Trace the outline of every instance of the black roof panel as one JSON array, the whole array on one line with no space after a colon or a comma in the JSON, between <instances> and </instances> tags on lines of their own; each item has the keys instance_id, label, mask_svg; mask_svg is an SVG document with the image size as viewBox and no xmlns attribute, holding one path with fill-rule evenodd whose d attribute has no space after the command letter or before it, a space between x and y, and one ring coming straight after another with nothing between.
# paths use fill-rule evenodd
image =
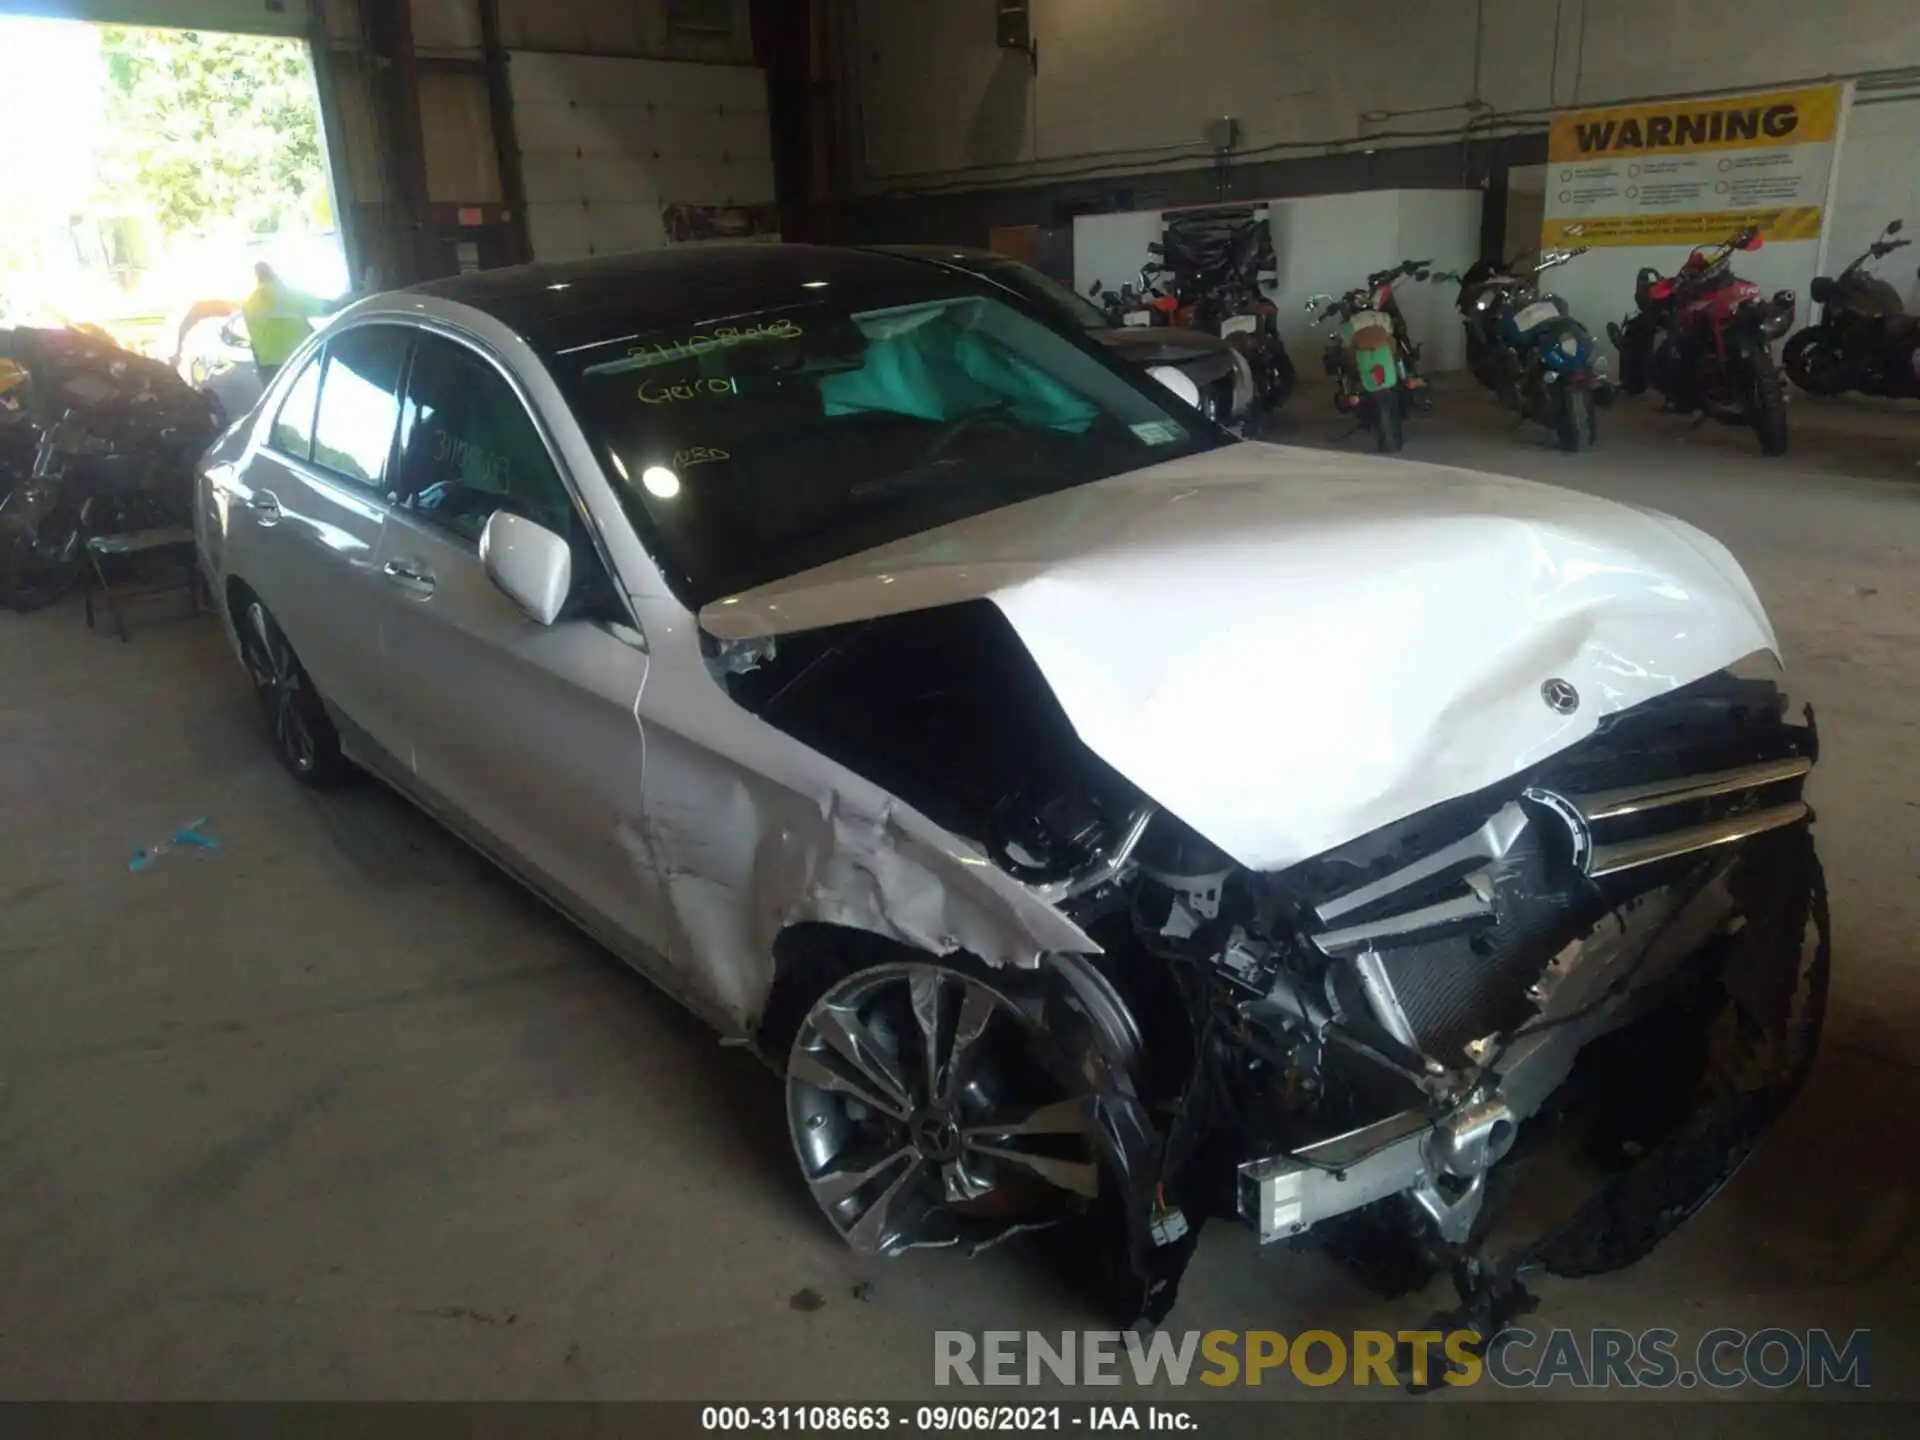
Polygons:
<instances>
[{"instance_id":1,"label":"black roof panel","mask_svg":"<svg viewBox=\"0 0 1920 1440\"><path fill-rule=\"evenodd\" d=\"M854 249L771 243L767 244L698 244L596 259L509 267L425 282L410 289L464 304L497 317L545 355L654 330L702 322L822 297L823 288L846 309L867 309L977 289L965 276L923 260Z\"/></svg>"}]
</instances>

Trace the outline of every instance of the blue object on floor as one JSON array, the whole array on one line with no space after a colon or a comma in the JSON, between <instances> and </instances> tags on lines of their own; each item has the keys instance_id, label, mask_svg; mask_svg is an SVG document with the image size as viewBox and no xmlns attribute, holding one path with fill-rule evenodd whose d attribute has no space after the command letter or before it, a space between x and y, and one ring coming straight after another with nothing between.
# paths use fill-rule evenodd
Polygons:
<instances>
[{"instance_id":1,"label":"blue object on floor","mask_svg":"<svg viewBox=\"0 0 1920 1440\"><path fill-rule=\"evenodd\" d=\"M180 846L190 847L205 854L219 851L220 843L215 837L202 833L202 829L208 822L208 817L202 817L173 832L166 841L156 845L135 847L128 863L129 871L138 873L150 867L170 849Z\"/></svg>"}]
</instances>

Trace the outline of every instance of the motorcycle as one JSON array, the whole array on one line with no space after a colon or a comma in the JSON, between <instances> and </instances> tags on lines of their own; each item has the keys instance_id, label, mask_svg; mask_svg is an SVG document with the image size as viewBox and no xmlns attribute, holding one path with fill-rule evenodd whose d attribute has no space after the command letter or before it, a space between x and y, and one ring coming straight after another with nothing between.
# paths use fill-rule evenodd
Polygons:
<instances>
[{"instance_id":1,"label":"motorcycle","mask_svg":"<svg viewBox=\"0 0 1920 1440\"><path fill-rule=\"evenodd\" d=\"M1305 307L1317 323L1332 323L1323 357L1326 371L1335 378L1335 409L1356 416L1361 426L1373 433L1377 449L1384 453L1398 452L1404 445L1404 421L1408 407L1430 408L1430 401L1417 370L1420 348L1410 338L1394 294L1394 284L1403 277L1426 280L1431 260L1409 261L1369 276L1366 284L1339 297L1322 294L1309 297Z\"/></svg>"},{"instance_id":2,"label":"motorcycle","mask_svg":"<svg viewBox=\"0 0 1920 1440\"><path fill-rule=\"evenodd\" d=\"M75 332L41 332L24 342L37 396L35 445L30 470L0 501L0 600L23 612L57 603L79 580L88 536L189 523L193 463L218 432L214 406L162 365Z\"/></svg>"},{"instance_id":3,"label":"motorcycle","mask_svg":"<svg viewBox=\"0 0 1920 1440\"><path fill-rule=\"evenodd\" d=\"M1665 278L1652 268L1642 268L1636 283L1636 311L1622 323L1609 323L1608 334L1620 352L1620 385L1629 395L1651 388L1660 392L1669 411L1696 414L1755 429L1764 455L1784 454L1788 440L1785 384L1770 346L1792 328L1796 304L1794 292L1785 289L1766 299L1758 286L1732 274L1733 254L1757 251L1763 243L1758 229L1747 228L1708 250L1696 250L1676 274Z\"/></svg>"},{"instance_id":4,"label":"motorcycle","mask_svg":"<svg viewBox=\"0 0 1920 1440\"><path fill-rule=\"evenodd\" d=\"M1175 216L1168 222L1165 239L1149 246L1174 298L1173 324L1220 336L1243 358L1253 379L1253 423L1282 406L1297 383L1297 373L1278 330L1278 309L1259 284L1262 274L1274 271L1274 257L1269 227L1251 209Z\"/></svg>"},{"instance_id":5,"label":"motorcycle","mask_svg":"<svg viewBox=\"0 0 1920 1440\"><path fill-rule=\"evenodd\" d=\"M1913 242L1896 238L1904 224L1897 218L1887 225L1878 239L1836 277L1818 277L1811 282L1811 299L1822 308L1819 321L1792 337L1783 351L1782 364L1790 380L1811 395L1836 395L1852 389L1866 394L1899 398L1920 397L1920 317L1906 314L1898 290L1861 267Z\"/></svg>"},{"instance_id":6,"label":"motorcycle","mask_svg":"<svg viewBox=\"0 0 1920 1440\"><path fill-rule=\"evenodd\" d=\"M1543 253L1532 267L1481 261L1462 274L1436 274L1434 278L1460 283L1456 306L1463 318L1469 369L1509 407L1553 430L1562 448L1571 452L1592 447L1596 431L1596 409L1611 402L1613 392L1592 355L1592 334L1572 316L1560 296L1539 292L1537 277L1584 254L1589 246Z\"/></svg>"}]
</instances>

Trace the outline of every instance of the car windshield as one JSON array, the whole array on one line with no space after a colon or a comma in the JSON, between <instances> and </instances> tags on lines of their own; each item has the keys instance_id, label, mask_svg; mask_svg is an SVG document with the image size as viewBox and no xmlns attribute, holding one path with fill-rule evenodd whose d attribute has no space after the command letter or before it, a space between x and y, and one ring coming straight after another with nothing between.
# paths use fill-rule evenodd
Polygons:
<instances>
[{"instance_id":1,"label":"car windshield","mask_svg":"<svg viewBox=\"0 0 1920 1440\"><path fill-rule=\"evenodd\" d=\"M1057 316L1062 323L1088 330L1100 330L1113 328L1105 314L1091 302L1067 286L1033 267L1011 260L996 260L983 265L981 274L1016 293L1043 312Z\"/></svg>"},{"instance_id":2,"label":"car windshield","mask_svg":"<svg viewBox=\"0 0 1920 1440\"><path fill-rule=\"evenodd\" d=\"M971 294L850 313L824 301L733 316L721 321L572 349L560 358L561 378L633 521L691 608L962 518L1209 448L1223 439L1206 421L1006 302Z\"/></svg>"}]
</instances>

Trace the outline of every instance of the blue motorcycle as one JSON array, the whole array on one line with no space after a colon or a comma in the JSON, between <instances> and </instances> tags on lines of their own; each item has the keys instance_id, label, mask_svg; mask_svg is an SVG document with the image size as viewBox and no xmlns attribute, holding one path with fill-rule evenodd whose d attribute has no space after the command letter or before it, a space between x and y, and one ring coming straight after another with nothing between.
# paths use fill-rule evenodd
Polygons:
<instances>
[{"instance_id":1,"label":"blue motorcycle","mask_svg":"<svg viewBox=\"0 0 1920 1440\"><path fill-rule=\"evenodd\" d=\"M1538 277L1586 252L1586 247L1544 252L1533 266L1479 261L1464 274L1443 276L1460 284L1457 306L1464 320L1469 368L1510 408L1554 431L1563 450L1578 451L1591 447L1595 441L1597 408L1610 404L1615 391L1602 372L1604 361L1595 361L1591 332L1570 315L1564 299L1539 289Z\"/></svg>"}]
</instances>

